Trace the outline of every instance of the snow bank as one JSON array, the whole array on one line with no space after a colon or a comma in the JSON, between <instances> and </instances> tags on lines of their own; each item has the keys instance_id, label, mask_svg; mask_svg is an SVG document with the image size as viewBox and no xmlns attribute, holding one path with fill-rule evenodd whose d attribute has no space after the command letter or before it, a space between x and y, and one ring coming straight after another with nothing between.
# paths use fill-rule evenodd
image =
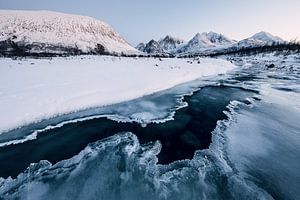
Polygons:
<instances>
[{"instance_id":1,"label":"snow bank","mask_svg":"<svg viewBox=\"0 0 300 200\"><path fill-rule=\"evenodd\" d=\"M81 56L79 57L40 59L14 60L7 58L0 58L0 133L15 128L47 118L66 113L68 113L93 107L112 104L136 98L149 94L170 88L178 84L196 79L205 76L209 76L227 72L236 66L224 60L210 59L200 59L200 63L196 62L191 62L185 59L179 59L173 58L160 60L153 58L122 58L106 56Z\"/></svg>"}]
</instances>

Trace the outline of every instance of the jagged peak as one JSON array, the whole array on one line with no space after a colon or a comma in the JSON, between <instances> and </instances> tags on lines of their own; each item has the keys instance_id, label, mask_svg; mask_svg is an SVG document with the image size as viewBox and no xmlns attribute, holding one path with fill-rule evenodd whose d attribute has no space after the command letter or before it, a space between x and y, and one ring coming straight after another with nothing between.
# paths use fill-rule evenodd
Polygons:
<instances>
[{"instance_id":1,"label":"jagged peak","mask_svg":"<svg viewBox=\"0 0 300 200\"><path fill-rule=\"evenodd\" d=\"M169 35L166 35L163 39L162 37L159 41L160 43L166 41L175 41L181 43L186 42L182 39L177 37L172 36L168 34Z\"/></svg>"}]
</instances>

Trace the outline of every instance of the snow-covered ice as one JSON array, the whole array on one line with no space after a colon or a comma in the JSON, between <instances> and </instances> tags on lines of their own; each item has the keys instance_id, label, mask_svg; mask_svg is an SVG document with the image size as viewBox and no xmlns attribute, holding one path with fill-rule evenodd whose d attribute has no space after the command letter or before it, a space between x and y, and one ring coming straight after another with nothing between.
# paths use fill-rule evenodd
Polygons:
<instances>
[{"instance_id":1,"label":"snow-covered ice","mask_svg":"<svg viewBox=\"0 0 300 200\"><path fill-rule=\"evenodd\" d=\"M125 58L105 56L79 56L64 58L14 60L7 58L0 58L0 133L31 123L62 114L73 112L99 106L107 105L129 100L167 89L179 84L197 79L206 76L211 76L224 73L231 70L236 66L227 61L215 59L200 59L200 63L197 61L193 62L186 59L168 58L163 59L147 58Z\"/></svg>"}]
</instances>

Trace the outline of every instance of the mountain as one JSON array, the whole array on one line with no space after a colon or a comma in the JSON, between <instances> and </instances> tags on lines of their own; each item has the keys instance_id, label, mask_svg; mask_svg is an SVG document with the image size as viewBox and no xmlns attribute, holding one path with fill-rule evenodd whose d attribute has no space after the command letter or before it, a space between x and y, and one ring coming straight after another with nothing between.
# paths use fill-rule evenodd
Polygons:
<instances>
[{"instance_id":1,"label":"mountain","mask_svg":"<svg viewBox=\"0 0 300 200\"><path fill-rule=\"evenodd\" d=\"M220 34L213 32L205 32L203 33L198 33L189 41L184 45L179 48L178 48L176 53L191 53L200 52L213 49L220 48L224 48L229 46L235 43L236 42L232 40L221 34Z\"/></svg>"},{"instance_id":2,"label":"mountain","mask_svg":"<svg viewBox=\"0 0 300 200\"><path fill-rule=\"evenodd\" d=\"M152 40L146 44L140 43L136 48L141 51L146 53L153 54L170 54L182 56L195 54L199 55L203 55L224 54L230 52L239 52L243 48L250 49L254 47L262 47L269 46L275 44L284 44L287 42L279 37L266 32L261 32L257 33L250 37L239 41L232 40L222 34L217 33L213 32L209 32L197 33L192 39L187 42L182 41L184 40L177 39L168 35L162 39L158 41Z\"/></svg>"},{"instance_id":3,"label":"mountain","mask_svg":"<svg viewBox=\"0 0 300 200\"><path fill-rule=\"evenodd\" d=\"M158 42L154 40L149 41L146 45L145 43L144 49L143 50L142 48L143 52L147 53L152 54L164 53L165 52L164 50Z\"/></svg>"},{"instance_id":4,"label":"mountain","mask_svg":"<svg viewBox=\"0 0 300 200\"><path fill-rule=\"evenodd\" d=\"M145 46L145 44L143 43L139 43L135 48L140 51L144 52Z\"/></svg>"},{"instance_id":5,"label":"mountain","mask_svg":"<svg viewBox=\"0 0 300 200\"><path fill-rule=\"evenodd\" d=\"M284 43L285 41L279 37L277 36L275 36L269 33L265 32L262 31L262 32L257 33L250 37L240 41L237 43L237 47L241 48L242 47L254 47L268 45L276 44L280 43Z\"/></svg>"},{"instance_id":6,"label":"mountain","mask_svg":"<svg viewBox=\"0 0 300 200\"><path fill-rule=\"evenodd\" d=\"M131 46L117 33L107 24L99 20L90 17L47 11L22 11L0 10L0 53L5 54L12 54L16 53L23 54L39 53L62 54L79 54L83 53L104 54L119 54L121 53L128 54L139 52Z\"/></svg>"},{"instance_id":7,"label":"mountain","mask_svg":"<svg viewBox=\"0 0 300 200\"><path fill-rule=\"evenodd\" d=\"M145 53L152 54L156 54L165 53L164 49L161 46L158 42L152 39L153 40L151 40L147 43L139 43L135 48L140 51Z\"/></svg>"},{"instance_id":8,"label":"mountain","mask_svg":"<svg viewBox=\"0 0 300 200\"><path fill-rule=\"evenodd\" d=\"M171 35L168 35L162 39L158 40L160 41L158 42L164 51L169 52L177 48L182 44L184 43L184 40L170 36Z\"/></svg>"},{"instance_id":9,"label":"mountain","mask_svg":"<svg viewBox=\"0 0 300 200\"><path fill-rule=\"evenodd\" d=\"M160 41L151 40L147 43L146 44L142 43L138 44L136 48L137 49L143 52L152 54L165 53L170 53L173 51L178 47L184 43L184 41L178 38L173 37L169 35L167 35L167 36L159 40Z\"/></svg>"}]
</instances>

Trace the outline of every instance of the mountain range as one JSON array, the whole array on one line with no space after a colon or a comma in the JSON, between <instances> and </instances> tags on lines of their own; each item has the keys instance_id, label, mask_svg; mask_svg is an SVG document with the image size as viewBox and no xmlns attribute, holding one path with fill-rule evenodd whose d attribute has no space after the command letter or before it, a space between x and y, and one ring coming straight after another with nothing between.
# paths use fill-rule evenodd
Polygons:
<instances>
[{"instance_id":1,"label":"mountain range","mask_svg":"<svg viewBox=\"0 0 300 200\"><path fill-rule=\"evenodd\" d=\"M273 35L264 31L257 33L250 37L239 41L233 40L221 34L213 32L208 32L198 33L190 40L186 42L180 39L174 38L168 35L167 37L158 41L152 40L146 44L140 43L136 48L140 51L150 54L164 53L179 54L185 54L206 53L231 49L236 49L262 46L276 44L285 43L285 41L279 37ZM174 45L174 41L178 41L177 45ZM163 46L161 41L164 41ZM165 49L165 46L170 47ZM170 40L169 44L166 43ZM168 37L168 40L164 39Z\"/></svg>"},{"instance_id":2,"label":"mountain range","mask_svg":"<svg viewBox=\"0 0 300 200\"><path fill-rule=\"evenodd\" d=\"M198 33L191 39L187 41L168 35L157 41L153 39L146 43L140 43L135 49L107 24L99 20L89 17L49 11L26 11L0 10L0 55L30 55L34 54L59 55L69 55L88 54L135 55L164 54L181 55L218 52L230 49L238 49L252 47L257 47L274 44L285 43L285 41L278 37L266 32L260 32L250 37L240 41L233 40L221 34L213 32Z\"/></svg>"}]
</instances>

